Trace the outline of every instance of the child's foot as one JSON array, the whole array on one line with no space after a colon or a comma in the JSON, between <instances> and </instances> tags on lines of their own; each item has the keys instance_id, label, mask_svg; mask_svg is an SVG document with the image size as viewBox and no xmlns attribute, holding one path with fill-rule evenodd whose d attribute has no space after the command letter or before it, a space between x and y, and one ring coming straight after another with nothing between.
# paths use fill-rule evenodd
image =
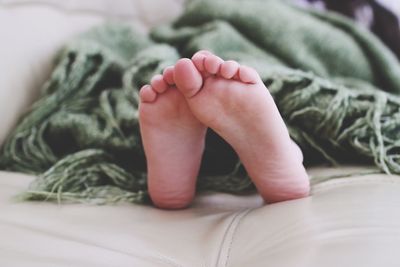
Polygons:
<instances>
[{"instance_id":1,"label":"child's foot","mask_svg":"<svg viewBox=\"0 0 400 267\"><path fill-rule=\"evenodd\" d=\"M309 194L309 180L302 163L302 152L290 138L288 131L272 97L255 70L232 61L225 61L207 51L202 51L195 54L192 59L180 59L175 66L174 73L174 80L177 87L183 94L193 114L205 125L210 127L229 143L235 149L262 197L268 202L275 202L304 197Z\"/></svg>"},{"instance_id":2,"label":"child's foot","mask_svg":"<svg viewBox=\"0 0 400 267\"><path fill-rule=\"evenodd\" d=\"M175 88L173 78L173 67L167 67L163 74L154 76L150 85L143 86L140 91L140 96L141 102L139 107L140 127L142 138L147 160L148 174L148 185L149 193L155 205L161 208L175 209L187 207L191 202L195 194L195 187L204 147L206 128L202 123L195 118L189 108L185 99L181 93Z\"/></svg>"}]
</instances>

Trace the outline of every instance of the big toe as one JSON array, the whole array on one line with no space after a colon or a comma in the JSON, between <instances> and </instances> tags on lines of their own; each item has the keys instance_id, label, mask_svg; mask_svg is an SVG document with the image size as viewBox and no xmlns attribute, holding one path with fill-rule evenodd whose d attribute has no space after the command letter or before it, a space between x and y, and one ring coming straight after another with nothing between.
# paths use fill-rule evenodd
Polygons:
<instances>
[{"instance_id":1,"label":"big toe","mask_svg":"<svg viewBox=\"0 0 400 267\"><path fill-rule=\"evenodd\" d=\"M193 62L190 59L184 58L177 61L174 70L174 78L176 86L186 98L190 98L197 94L201 88L203 83L203 79L200 73L195 66Z\"/></svg>"}]
</instances>

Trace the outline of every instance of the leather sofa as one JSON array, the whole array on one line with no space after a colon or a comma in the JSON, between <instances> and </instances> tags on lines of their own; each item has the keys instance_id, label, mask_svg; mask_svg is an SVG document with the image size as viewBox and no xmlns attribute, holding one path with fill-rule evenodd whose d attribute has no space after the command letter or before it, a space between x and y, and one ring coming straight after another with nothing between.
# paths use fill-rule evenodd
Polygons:
<instances>
[{"instance_id":1,"label":"leather sofa","mask_svg":"<svg viewBox=\"0 0 400 267\"><path fill-rule=\"evenodd\" d=\"M18 202L14 196L28 187L34 177L29 175L0 171L0 266L8 267L21 266L65 266L88 267L92 266L195 267L245 267L249 266L300 267L369 267L376 266L395 267L400 266L400 177L374 173L374 169L362 166L328 167L322 166L309 169L312 187L311 197L269 205L264 205L259 195L239 196L209 192L199 195L189 209L177 211L167 211L148 206L125 204L109 206L94 206L79 204L60 205L46 202ZM0 34L1 38L0 61L0 144L16 124L18 119L39 95L38 89L51 72L51 62L57 50L72 36L107 20L120 20L129 22L145 31L151 26L170 20L182 10L182 1L177 0L95 1L54 1L0 0ZM326 180L329 175L336 178Z\"/></svg>"}]
</instances>

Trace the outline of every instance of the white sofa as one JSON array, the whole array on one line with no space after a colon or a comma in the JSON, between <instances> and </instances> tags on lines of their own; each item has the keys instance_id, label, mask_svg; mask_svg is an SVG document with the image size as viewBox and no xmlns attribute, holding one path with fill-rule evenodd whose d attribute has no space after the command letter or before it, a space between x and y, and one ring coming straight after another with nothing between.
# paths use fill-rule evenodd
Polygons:
<instances>
[{"instance_id":1,"label":"white sofa","mask_svg":"<svg viewBox=\"0 0 400 267\"><path fill-rule=\"evenodd\" d=\"M173 267L245 267L249 266L300 267L370 267L375 266L400 267L400 177L377 174L367 174L371 169L355 166L339 168L322 167L310 169L313 196L303 199L264 206L259 195L237 196L219 193L205 193L197 197L191 208L179 211L166 211L147 206L125 204L113 206L63 205L41 202L18 202L12 197L25 189L34 177L18 173L0 172L0 267L24 266L35 267L59 266L92 267L108 266ZM38 89L49 74L54 54L70 37L108 19L130 21L144 31L156 24L169 20L182 10L182 1L175 0L107 1L47 1L0 0L0 34L1 38L0 61L0 144L15 125L17 120L38 95ZM334 174L339 177L325 182L323 177ZM348 175L359 172L366 172L363 176Z\"/></svg>"}]
</instances>

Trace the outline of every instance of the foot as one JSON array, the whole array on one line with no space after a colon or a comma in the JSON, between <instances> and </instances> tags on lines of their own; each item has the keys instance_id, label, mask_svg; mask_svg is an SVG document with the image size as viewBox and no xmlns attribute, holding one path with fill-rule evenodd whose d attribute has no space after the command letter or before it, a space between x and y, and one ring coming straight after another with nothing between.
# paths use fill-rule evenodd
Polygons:
<instances>
[{"instance_id":1,"label":"foot","mask_svg":"<svg viewBox=\"0 0 400 267\"><path fill-rule=\"evenodd\" d=\"M174 67L169 67L164 70L163 75L157 75L152 78L150 85L143 86L140 91L140 103L139 107L140 127L142 139L147 161L148 175L148 188L150 196L154 204L160 208L173 209L185 208L190 204L195 194L195 190L196 180L199 170L204 147L206 128L191 112L184 97L175 87L173 77Z\"/></svg>"},{"instance_id":2,"label":"foot","mask_svg":"<svg viewBox=\"0 0 400 267\"><path fill-rule=\"evenodd\" d=\"M302 162L303 158L301 151L290 138L288 131L272 97L255 70L232 61L225 61L207 51L200 51L194 55L192 59L180 59L174 67L174 80L178 89L184 96L193 114L205 125L211 128L223 138L236 150L250 177L266 202L275 202L306 197L309 193L309 179Z\"/></svg>"}]
</instances>

